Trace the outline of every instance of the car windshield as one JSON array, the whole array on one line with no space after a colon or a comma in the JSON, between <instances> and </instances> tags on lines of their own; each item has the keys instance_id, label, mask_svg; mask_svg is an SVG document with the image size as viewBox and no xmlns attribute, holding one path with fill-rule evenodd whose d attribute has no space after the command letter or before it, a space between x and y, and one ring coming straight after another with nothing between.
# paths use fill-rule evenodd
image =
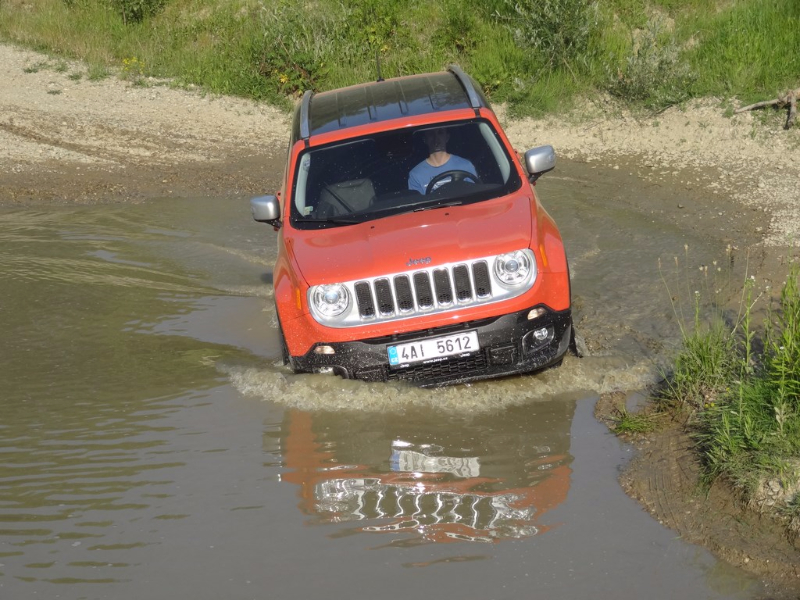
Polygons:
<instances>
[{"instance_id":1,"label":"car windshield","mask_svg":"<svg viewBox=\"0 0 800 600\"><path fill-rule=\"evenodd\" d=\"M415 128L405 128L383 132L306 150L300 157L294 181L291 221L293 226L304 229L343 226L386 217L398 214L482 201L502 196L519 189L521 180L497 133L489 122L479 119Z\"/></svg>"}]
</instances>

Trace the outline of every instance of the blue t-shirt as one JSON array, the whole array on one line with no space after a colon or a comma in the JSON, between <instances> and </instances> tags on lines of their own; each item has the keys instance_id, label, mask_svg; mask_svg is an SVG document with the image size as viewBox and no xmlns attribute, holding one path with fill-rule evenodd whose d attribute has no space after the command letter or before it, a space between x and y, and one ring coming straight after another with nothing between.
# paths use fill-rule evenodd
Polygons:
<instances>
[{"instance_id":1,"label":"blue t-shirt","mask_svg":"<svg viewBox=\"0 0 800 600\"><path fill-rule=\"evenodd\" d=\"M434 167L424 160L412 169L409 175L408 182L409 189L417 191L422 194L426 194L426 189L430 181L438 175L447 171L452 171L456 170L465 171L477 176L475 168L470 161L461 157L454 155L450 155L450 158L442 165L438 167ZM448 183L450 179L444 179L440 184Z\"/></svg>"}]
</instances>

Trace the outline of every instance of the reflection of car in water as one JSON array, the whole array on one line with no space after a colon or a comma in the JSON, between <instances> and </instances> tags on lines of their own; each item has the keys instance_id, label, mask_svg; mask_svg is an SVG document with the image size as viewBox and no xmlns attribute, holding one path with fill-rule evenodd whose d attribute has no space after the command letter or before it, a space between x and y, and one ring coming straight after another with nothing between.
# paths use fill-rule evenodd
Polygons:
<instances>
[{"instance_id":1,"label":"reflection of car in water","mask_svg":"<svg viewBox=\"0 0 800 600\"><path fill-rule=\"evenodd\" d=\"M288 471L280 479L299 486L300 509L319 523L362 522L357 531L408 533L430 542L473 541L494 542L537 535L552 526L539 522L544 514L565 500L570 484L569 432L575 402L559 400L514 408L499 414L443 423L433 415L418 419L383 417L376 415L309 413L293 409L286 413L280 432L283 462Z\"/></svg>"}]
</instances>

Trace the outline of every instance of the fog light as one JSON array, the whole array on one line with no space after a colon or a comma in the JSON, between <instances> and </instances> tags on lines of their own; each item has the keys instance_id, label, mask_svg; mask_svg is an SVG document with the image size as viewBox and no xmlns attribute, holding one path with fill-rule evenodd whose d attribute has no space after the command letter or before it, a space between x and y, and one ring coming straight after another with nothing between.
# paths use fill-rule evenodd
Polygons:
<instances>
[{"instance_id":1,"label":"fog light","mask_svg":"<svg viewBox=\"0 0 800 600\"><path fill-rule=\"evenodd\" d=\"M547 312L546 309L542 307L538 307L530 310L527 316L527 320L533 320L544 315Z\"/></svg>"},{"instance_id":2,"label":"fog light","mask_svg":"<svg viewBox=\"0 0 800 600\"><path fill-rule=\"evenodd\" d=\"M335 374L334 373L334 367L330 366L325 366L327 367L318 367L314 368L314 372L318 374L331 375Z\"/></svg>"},{"instance_id":3,"label":"fog light","mask_svg":"<svg viewBox=\"0 0 800 600\"><path fill-rule=\"evenodd\" d=\"M314 353L318 354L327 355L331 355L335 354L335 349L328 345L321 345L314 348Z\"/></svg>"},{"instance_id":4,"label":"fog light","mask_svg":"<svg viewBox=\"0 0 800 600\"><path fill-rule=\"evenodd\" d=\"M522 339L522 347L524 355L529 355L532 353L537 352L544 348L551 343L555 336L555 332L552 326L538 328L528 332Z\"/></svg>"},{"instance_id":5,"label":"fog light","mask_svg":"<svg viewBox=\"0 0 800 600\"><path fill-rule=\"evenodd\" d=\"M547 339L549 335L548 329L546 328L541 328L534 331L533 334L537 341L543 341Z\"/></svg>"}]
</instances>

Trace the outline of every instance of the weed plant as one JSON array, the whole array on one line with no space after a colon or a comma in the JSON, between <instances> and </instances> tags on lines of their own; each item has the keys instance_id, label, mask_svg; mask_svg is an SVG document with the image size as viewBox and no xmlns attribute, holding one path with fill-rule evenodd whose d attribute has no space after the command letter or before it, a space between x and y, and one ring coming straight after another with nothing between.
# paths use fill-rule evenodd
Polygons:
<instances>
[{"instance_id":1,"label":"weed plant","mask_svg":"<svg viewBox=\"0 0 800 600\"><path fill-rule=\"evenodd\" d=\"M658 415L638 412L630 412L624 407L615 413L615 422L613 429L616 434L623 435L634 435L647 433L653 431L657 426L656 419Z\"/></svg>"},{"instance_id":2,"label":"weed plant","mask_svg":"<svg viewBox=\"0 0 800 600\"><path fill-rule=\"evenodd\" d=\"M712 94L762 100L800 84L800 3L794 0L438 0L431 2L388 0L78 0L3 0L0 4L0 40L88 62L90 73L125 73L125 61L135 59L143 68L132 80L141 84L150 77L169 78L179 85L197 85L209 91L266 100L285 106L307 89L324 90L376 79L379 65L384 78L441 69L453 62L463 65L495 102L507 102L513 114L556 112L572 107L575 102L604 90L635 106L655 111L693 97Z\"/></svg>"},{"instance_id":3,"label":"weed plant","mask_svg":"<svg viewBox=\"0 0 800 600\"><path fill-rule=\"evenodd\" d=\"M661 20L650 22L647 29L638 33L635 39L635 51L628 55L623 65L617 67L616 73L609 73L608 91L613 95L631 102L636 102L647 108L658 110L681 102L689 98L691 87L696 77L690 65L681 59L681 50L675 36L666 29Z\"/></svg>"},{"instance_id":4,"label":"weed plant","mask_svg":"<svg viewBox=\"0 0 800 600\"><path fill-rule=\"evenodd\" d=\"M792 484L800 474L796 462L800 452L800 294L798 290L798 268L791 272L766 325L764 354L758 368L743 373L730 389L726 401L704 415L699 434L710 477L723 474L752 495L764 480L774 479Z\"/></svg>"},{"instance_id":5,"label":"weed plant","mask_svg":"<svg viewBox=\"0 0 800 600\"><path fill-rule=\"evenodd\" d=\"M741 296L740 308L737 315L726 319L718 306L713 306L710 319L701 316L700 292L695 294L694 318L691 326L682 326L683 346L677 357L662 399L668 409L684 411L689 416L702 458L707 483L722 475L753 499L767 481L776 481L785 486L795 483L800 475L800 366L800 291L798 284L799 269L793 267L780 294L768 309L762 336L763 350L755 353L758 337L752 325L753 313L759 297L753 298L754 284L753 279L746 279ZM800 516L800 504L787 497L790 504L783 508Z\"/></svg>"}]
</instances>

